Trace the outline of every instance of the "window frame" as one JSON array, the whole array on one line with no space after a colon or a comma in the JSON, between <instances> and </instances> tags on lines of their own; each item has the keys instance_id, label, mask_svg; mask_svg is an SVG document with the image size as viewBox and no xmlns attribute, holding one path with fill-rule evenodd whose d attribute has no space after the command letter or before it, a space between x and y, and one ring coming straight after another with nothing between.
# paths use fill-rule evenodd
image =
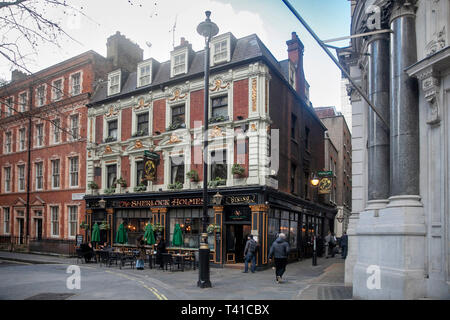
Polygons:
<instances>
[{"instance_id":1,"label":"window frame","mask_svg":"<svg viewBox=\"0 0 450 320\"><path fill-rule=\"evenodd\" d=\"M42 185L44 184L43 177L44 176L43 171L43 163L42 161L40 162L35 162L35 189L36 191L40 191L43 190L44 186ZM37 174L41 173L40 174L40 175ZM40 189L39 187L40 184Z\"/></svg>"},{"instance_id":2,"label":"window frame","mask_svg":"<svg viewBox=\"0 0 450 320\"><path fill-rule=\"evenodd\" d=\"M18 130L19 134L19 151L22 151L26 150L26 128L23 127Z\"/></svg>"},{"instance_id":3,"label":"window frame","mask_svg":"<svg viewBox=\"0 0 450 320\"><path fill-rule=\"evenodd\" d=\"M11 192L11 188L12 184L11 183L12 171L10 166L6 166L8 167L4 167L4 189L5 193L9 193Z\"/></svg>"},{"instance_id":4,"label":"window frame","mask_svg":"<svg viewBox=\"0 0 450 320\"><path fill-rule=\"evenodd\" d=\"M225 97L227 101L226 106L226 114L224 117L226 120L228 117L228 121L230 119L229 114L230 108L229 97L228 93L224 93L226 94L221 94L210 97L209 120L210 119L214 119L220 116L214 116L214 109L224 108L225 106L222 102L222 104L218 106L214 106L214 101L220 99L224 99Z\"/></svg>"},{"instance_id":5,"label":"window frame","mask_svg":"<svg viewBox=\"0 0 450 320\"><path fill-rule=\"evenodd\" d=\"M19 93L19 111L21 112L25 112L27 108L28 98L28 93L25 91ZM25 97L25 99L22 98Z\"/></svg>"},{"instance_id":6,"label":"window frame","mask_svg":"<svg viewBox=\"0 0 450 320\"><path fill-rule=\"evenodd\" d=\"M12 151L12 131L9 131L5 132L5 153L11 153Z\"/></svg>"},{"instance_id":7,"label":"window frame","mask_svg":"<svg viewBox=\"0 0 450 320\"><path fill-rule=\"evenodd\" d=\"M68 220L67 218L68 226L68 235L67 233L68 238L75 238L75 237L78 232L78 218L79 214L78 211L78 206L76 205L68 205L67 208ZM75 208L75 213L71 212L73 208L74 210ZM75 219L72 218L75 217Z\"/></svg>"},{"instance_id":8,"label":"window frame","mask_svg":"<svg viewBox=\"0 0 450 320\"><path fill-rule=\"evenodd\" d=\"M144 136L149 135L149 133L150 123L149 125L150 116L148 111L144 111L146 112L136 113L136 132L138 133L141 131L140 126L145 122L141 122L139 121L140 117L145 116L146 116L146 129L144 132Z\"/></svg>"},{"instance_id":9,"label":"window frame","mask_svg":"<svg viewBox=\"0 0 450 320\"><path fill-rule=\"evenodd\" d=\"M6 117L12 116L14 111L14 98L15 97L11 96L7 98L6 97L5 105L6 109L5 111Z\"/></svg>"},{"instance_id":10,"label":"window frame","mask_svg":"<svg viewBox=\"0 0 450 320\"><path fill-rule=\"evenodd\" d=\"M106 182L106 189L111 189L113 186L115 189L115 182L117 181L118 177L117 173L118 171L118 164L116 163L112 164L109 164L105 166L106 176L105 174ZM112 167L116 168L115 169L115 173L114 171L115 176L113 180L112 180L110 185L110 172L111 174L113 173L108 170Z\"/></svg>"},{"instance_id":11,"label":"window frame","mask_svg":"<svg viewBox=\"0 0 450 320\"><path fill-rule=\"evenodd\" d=\"M3 230L5 235L8 234L10 234L11 230L11 211L9 207L3 207ZM8 219L5 218L7 217ZM6 213L7 211L7 215Z\"/></svg>"},{"instance_id":12,"label":"window frame","mask_svg":"<svg viewBox=\"0 0 450 320\"><path fill-rule=\"evenodd\" d=\"M41 107L45 105L46 103L46 84L42 84L36 87L36 107ZM41 92L42 94L42 95L40 94Z\"/></svg>"},{"instance_id":13,"label":"window frame","mask_svg":"<svg viewBox=\"0 0 450 320\"><path fill-rule=\"evenodd\" d=\"M152 83L152 62L151 60L149 61L145 61L138 64L137 69L137 87L142 87L148 85ZM142 72L143 67L145 69L149 68L148 69L148 74L143 75ZM148 82L144 83L143 84L142 80L145 76L146 79L148 76Z\"/></svg>"},{"instance_id":14,"label":"window frame","mask_svg":"<svg viewBox=\"0 0 450 320\"><path fill-rule=\"evenodd\" d=\"M60 118L56 118L55 120L54 118L52 124L53 132L52 136L53 140L53 144L57 144L61 142L61 133L60 128L61 124L61 120ZM57 123L58 125L54 124ZM56 139L54 138L59 137Z\"/></svg>"},{"instance_id":15,"label":"window frame","mask_svg":"<svg viewBox=\"0 0 450 320\"><path fill-rule=\"evenodd\" d=\"M108 74L108 85L107 90L108 96L114 95L120 93L121 89L121 70L117 70ZM112 88L112 87L116 87L117 85L117 89L114 89L117 91L113 91ZM116 83L112 81L116 79L117 76L117 83Z\"/></svg>"},{"instance_id":16,"label":"window frame","mask_svg":"<svg viewBox=\"0 0 450 320\"><path fill-rule=\"evenodd\" d=\"M108 142L117 141L118 141L119 126L119 122L117 118L115 119L107 120L106 123L106 132L107 136L105 139L113 138L115 139ZM111 123L116 123L116 125L115 132L116 132L115 136L111 136L111 129L110 127Z\"/></svg>"},{"instance_id":17,"label":"window frame","mask_svg":"<svg viewBox=\"0 0 450 320\"><path fill-rule=\"evenodd\" d=\"M35 139L36 145L34 146L38 147L42 147L44 144L44 124L42 123L36 123L35 127L36 129L36 141ZM41 130L38 129L41 128Z\"/></svg>"},{"instance_id":18,"label":"window frame","mask_svg":"<svg viewBox=\"0 0 450 320\"><path fill-rule=\"evenodd\" d=\"M82 92L82 73L81 71L77 71L77 72L70 74L70 92L71 96L75 96L81 94ZM78 92L73 89L77 87L78 87ZM75 82L74 79L75 81L78 77L78 83Z\"/></svg>"},{"instance_id":19,"label":"window frame","mask_svg":"<svg viewBox=\"0 0 450 320\"><path fill-rule=\"evenodd\" d=\"M52 169L51 176L51 188L54 189L60 189L61 185L61 163L60 159L52 159L51 162L51 171ZM55 172L55 166L56 162L58 164L57 167L57 172ZM57 182L57 186L55 186L55 181L58 181Z\"/></svg>"},{"instance_id":20,"label":"window frame","mask_svg":"<svg viewBox=\"0 0 450 320\"><path fill-rule=\"evenodd\" d=\"M170 175L169 179L171 184L174 184L178 182L184 184L186 180L185 174L186 170L185 156L186 155L183 154L179 155L174 155L169 157L170 169ZM176 167L182 167L183 169L183 174L181 175L182 179L181 181L180 181L175 180L179 177L178 172L178 170L174 177L173 173L173 169ZM173 162L174 158L179 158L183 161L181 163L177 163Z\"/></svg>"},{"instance_id":21,"label":"window frame","mask_svg":"<svg viewBox=\"0 0 450 320\"><path fill-rule=\"evenodd\" d=\"M59 78L52 81L52 100L54 101L58 101L62 99L63 98L64 82L64 78ZM55 86L58 82L60 85L60 87Z\"/></svg>"},{"instance_id":22,"label":"window frame","mask_svg":"<svg viewBox=\"0 0 450 320\"><path fill-rule=\"evenodd\" d=\"M68 168L69 172L69 187L71 188L75 188L79 186L79 168L80 170L79 156L72 156L74 157L69 157L69 164ZM76 176L76 185L73 184L75 174ZM75 169L77 170L74 170L74 162L73 162L76 158L76 164Z\"/></svg>"},{"instance_id":23,"label":"window frame","mask_svg":"<svg viewBox=\"0 0 450 320\"><path fill-rule=\"evenodd\" d=\"M50 206L50 217L51 237L59 237L60 235L60 224L59 226L60 218L59 206ZM55 231L57 231L57 234L55 234ZM55 217L55 212L56 214L56 220ZM55 211L56 208L56 213ZM55 227L56 225L56 229Z\"/></svg>"},{"instance_id":24,"label":"window frame","mask_svg":"<svg viewBox=\"0 0 450 320\"><path fill-rule=\"evenodd\" d=\"M79 127L80 119L80 115L78 113L72 114L69 116L70 126L70 132L71 132L69 140L72 141L76 141L81 138L80 137L79 131L80 125ZM74 119L76 119L76 126L74 126Z\"/></svg>"},{"instance_id":25,"label":"window frame","mask_svg":"<svg viewBox=\"0 0 450 320\"><path fill-rule=\"evenodd\" d=\"M25 168L26 170L25 164L21 164L17 165L18 170L16 171L18 172L17 175L18 183L17 188L19 192L24 191L25 191ZM22 168L23 170L23 171L21 170ZM22 184L22 189L21 187ZM22 176L21 174L22 172Z\"/></svg>"}]
</instances>

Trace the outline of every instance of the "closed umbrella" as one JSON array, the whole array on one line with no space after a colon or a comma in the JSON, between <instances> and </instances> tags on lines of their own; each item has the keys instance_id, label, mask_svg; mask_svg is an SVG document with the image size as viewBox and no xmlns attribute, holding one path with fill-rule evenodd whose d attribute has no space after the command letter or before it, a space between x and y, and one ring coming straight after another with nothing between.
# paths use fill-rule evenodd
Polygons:
<instances>
[{"instance_id":1,"label":"closed umbrella","mask_svg":"<svg viewBox=\"0 0 450 320\"><path fill-rule=\"evenodd\" d=\"M91 240L93 242L100 242L100 231L99 227L97 223L95 223L92 229L92 233Z\"/></svg>"},{"instance_id":2,"label":"closed umbrella","mask_svg":"<svg viewBox=\"0 0 450 320\"><path fill-rule=\"evenodd\" d=\"M148 245L152 245L156 243L154 235L154 232L151 224L149 222L146 227L144 237L144 239L147 239L147 243Z\"/></svg>"},{"instance_id":3,"label":"closed umbrella","mask_svg":"<svg viewBox=\"0 0 450 320\"><path fill-rule=\"evenodd\" d=\"M118 230L116 234L116 243L124 244L128 242L127 234L126 230L122 222L119 226Z\"/></svg>"},{"instance_id":4,"label":"closed umbrella","mask_svg":"<svg viewBox=\"0 0 450 320\"><path fill-rule=\"evenodd\" d=\"M180 246L183 244L183 240L182 231L180 225L177 223L175 226L174 231L172 243L175 246Z\"/></svg>"}]
</instances>

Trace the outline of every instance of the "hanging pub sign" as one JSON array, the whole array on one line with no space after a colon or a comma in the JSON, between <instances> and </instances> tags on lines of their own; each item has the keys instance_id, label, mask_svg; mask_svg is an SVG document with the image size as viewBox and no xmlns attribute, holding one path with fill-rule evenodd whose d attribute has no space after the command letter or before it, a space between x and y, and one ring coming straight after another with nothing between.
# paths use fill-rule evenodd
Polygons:
<instances>
[{"instance_id":1,"label":"hanging pub sign","mask_svg":"<svg viewBox=\"0 0 450 320\"><path fill-rule=\"evenodd\" d=\"M156 177L156 172L157 172L156 168L159 162L160 157L158 153L152 151L146 150L144 152L144 171L143 180L150 181L154 181Z\"/></svg>"},{"instance_id":2,"label":"hanging pub sign","mask_svg":"<svg viewBox=\"0 0 450 320\"><path fill-rule=\"evenodd\" d=\"M251 211L249 207L247 206L226 206L225 208L226 216L226 220L229 221L233 221L237 222L242 221L250 221L251 219Z\"/></svg>"},{"instance_id":3,"label":"hanging pub sign","mask_svg":"<svg viewBox=\"0 0 450 320\"><path fill-rule=\"evenodd\" d=\"M327 194L331 193L332 183L332 182L331 178L325 177L323 178L321 178L319 184L319 188L318 193L321 194Z\"/></svg>"}]
</instances>

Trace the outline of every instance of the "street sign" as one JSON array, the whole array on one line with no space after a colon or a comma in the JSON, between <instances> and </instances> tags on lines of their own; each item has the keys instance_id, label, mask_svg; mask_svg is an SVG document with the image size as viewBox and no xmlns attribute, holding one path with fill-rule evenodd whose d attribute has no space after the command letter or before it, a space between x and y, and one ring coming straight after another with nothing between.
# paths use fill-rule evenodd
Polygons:
<instances>
[{"instance_id":1,"label":"street sign","mask_svg":"<svg viewBox=\"0 0 450 320\"><path fill-rule=\"evenodd\" d=\"M318 171L317 174L319 177L323 177L332 176L333 174L333 172L331 171Z\"/></svg>"}]
</instances>

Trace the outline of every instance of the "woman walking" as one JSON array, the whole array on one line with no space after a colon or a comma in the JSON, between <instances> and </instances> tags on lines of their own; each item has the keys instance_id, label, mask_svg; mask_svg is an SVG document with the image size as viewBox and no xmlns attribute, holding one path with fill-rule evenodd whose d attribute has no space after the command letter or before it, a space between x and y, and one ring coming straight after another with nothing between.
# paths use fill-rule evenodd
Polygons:
<instances>
[{"instance_id":1,"label":"woman walking","mask_svg":"<svg viewBox=\"0 0 450 320\"><path fill-rule=\"evenodd\" d=\"M284 239L286 239L285 233L280 233L277 239L273 243L270 249L268 257L271 259L274 257L275 266L276 270L276 282L281 283L283 275L285 271L287 263L287 259L290 248L288 242Z\"/></svg>"},{"instance_id":2,"label":"woman walking","mask_svg":"<svg viewBox=\"0 0 450 320\"><path fill-rule=\"evenodd\" d=\"M137 240L137 247L139 251L139 255L136 261L136 269L139 270L144 270L144 263L146 256L146 254L145 243L143 239L143 235L141 235Z\"/></svg>"}]
</instances>

